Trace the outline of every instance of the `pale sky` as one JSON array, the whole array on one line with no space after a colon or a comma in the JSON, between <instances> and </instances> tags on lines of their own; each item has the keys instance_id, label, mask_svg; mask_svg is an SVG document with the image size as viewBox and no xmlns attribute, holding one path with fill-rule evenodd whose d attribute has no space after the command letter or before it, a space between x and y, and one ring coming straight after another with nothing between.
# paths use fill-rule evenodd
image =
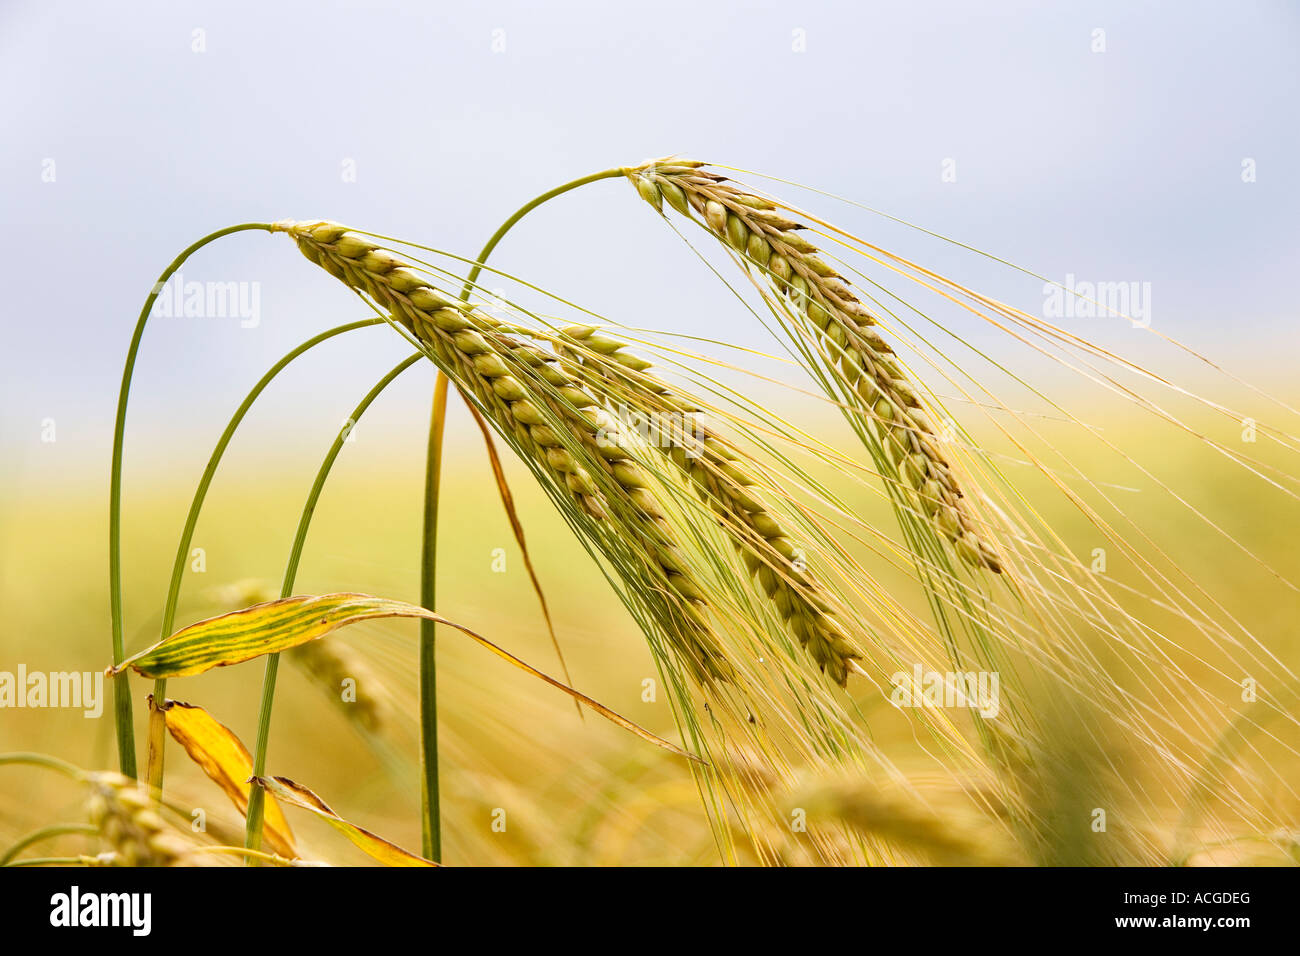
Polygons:
<instances>
[{"instance_id":1,"label":"pale sky","mask_svg":"<svg viewBox=\"0 0 1300 956\"><path fill-rule=\"evenodd\" d=\"M471 256L503 218L536 193L588 172L673 152L789 178L890 212L1051 276L1152 283L1158 325L1202 346L1224 340L1274 359L1294 354L1300 170L1300 17L1294 4L717 2L253 3L6 3L0 9L3 150L0 154L1 259L8 280L0 419L6 475L41 473L40 423L55 419L66 454L104 471L122 359L139 306L160 270L189 242L220 226L253 219L329 218ZM285 238L249 233L203 251L185 271L195 279L258 283L259 325L241 329L238 319L156 320L145 336L131 418L133 449L208 447L245 391L274 360L315 331L366 315L336 282L302 259ZM773 348L773 344L623 181L594 185L541 211L502 246L496 264L625 322ZM318 422L312 445L408 347L383 329L323 349L275 389L259 438L279 442L273 423ZM790 189L788 198L992 291L1041 303L1041 290L954 249L921 241L865 212ZM384 426L421 442L431 370L396 384ZM188 452L180 472L189 476L201 461Z\"/></svg>"}]
</instances>

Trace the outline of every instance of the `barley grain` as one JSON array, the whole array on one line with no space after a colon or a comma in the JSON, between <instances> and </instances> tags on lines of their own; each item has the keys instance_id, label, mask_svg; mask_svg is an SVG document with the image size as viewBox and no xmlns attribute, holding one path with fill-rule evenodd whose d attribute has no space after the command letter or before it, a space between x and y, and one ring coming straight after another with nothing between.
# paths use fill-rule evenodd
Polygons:
<instances>
[{"instance_id":1,"label":"barley grain","mask_svg":"<svg viewBox=\"0 0 1300 956\"><path fill-rule=\"evenodd\" d=\"M159 814L159 805L154 801L145 787L121 775L110 772L88 774L87 781L90 792L87 802L87 812L92 823L99 828L102 837L111 849L111 864L123 866L177 866L198 864L201 859L194 854L195 845L166 824Z\"/></svg>"}]
</instances>

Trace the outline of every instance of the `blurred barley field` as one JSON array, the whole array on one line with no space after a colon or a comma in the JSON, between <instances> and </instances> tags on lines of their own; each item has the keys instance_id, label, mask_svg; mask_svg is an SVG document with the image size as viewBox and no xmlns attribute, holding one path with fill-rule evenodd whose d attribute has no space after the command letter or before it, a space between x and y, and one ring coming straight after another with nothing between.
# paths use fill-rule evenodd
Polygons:
<instances>
[{"instance_id":1,"label":"blurred barley field","mask_svg":"<svg viewBox=\"0 0 1300 956\"><path fill-rule=\"evenodd\" d=\"M712 865L721 859L687 765L597 718L579 719L572 702L444 628L438 650L445 863L482 865ZM1152 426L1150 437L1122 402L1092 403L1089 424L1148 453L1140 462L1251 552L1231 546L1131 467L1098 456L1070 425L1053 430L1054 444L1127 512L1140 513L1154 541L1133 544L1156 564L1182 568L1283 663L1300 661L1300 597L1280 579L1300 580L1295 512L1266 493L1242 493L1241 469L1207 451L1202 441ZM418 712L415 621L364 623L330 639L359 661L358 703L347 703L298 666L283 666L269 755L269 771L307 783L344 815L404 846L419 846ZM9 610L0 669L99 670L108 664L103 462L88 461L53 481L16 484L0 496L0 596ZM317 511L296 590L305 594L347 589L417 601L421 466L416 435L406 449L387 447L362 429L343 455ZM666 693L647 701L645 681L659 679L636 625L517 461L505 463L575 686L657 734L677 739ZM560 670L482 451L454 409L440 549L440 611L551 674ZM274 596L315 459L309 453L296 473L282 464L264 470L255 448L219 476L196 533L205 570L186 572L178 625L221 613L260 588ZM1208 831L1191 863L1294 863L1300 804L1284 781L1300 779L1300 733L1279 719L1230 750L1223 779L1247 794L1254 815L1234 822L1243 839L1221 840ZM128 474L124 550L128 651L154 642L173 550L200 462L166 461ZM1227 736L1241 706L1236 674L1200 632L1123 588L1144 589L1130 564L1112 553L1103 572L1133 611L1159 628L1194 662L1185 673L1224 700L1221 711L1203 710L1199 738ZM874 742L956 825L965 809L945 802L959 776L943 765L880 689L856 677L846 690ZM97 721L60 710L7 710L0 721L0 751L43 751L88 768L113 767L112 716L108 706ZM53 820L78 818L81 795L60 778L8 769L0 790L0 845ZM255 736L261 665L254 662L172 682L169 696L204 706L248 742ZM239 843L243 818L173 744L168 755L168 787L174 801L205 812L209 832ZM1020 468L1026 500L1050 503L1046 519L1085 564L1102 544L1093 525L1055 495L1031 468ZM369 861L318 821L293 818L304 855L361 865ZM889 530L893 518L880 498L827 469L864 520ZM910 575L878 562L871 570L902 602L925 614L925 596ZM1107 756L1128 780L1154 771L1119 740ZM1153 810L1169 827L1147 836L1173 854L1182 806ZM813 862L799 832L782 835L784 862ZM814 407L808 427L836 441L844 425ZM1186 695L1189 688L1137 681L1128 689L1138 696ZM1205 419L1206 432L1233 442L1235 425ZM1094 648L1102 667L1117 655L1099 635ZM796 795L775 789L766 796L791 808ZM1078 742L1063 732L1059 751L1067 757ZM145 713L137 707L137 741L145 738ZM141 434L139 445L166 443L164 436ZM74 853L79 836L59 838ZM996 435L976 436L994 450Z\"/></svg>"},{"instance_id":2,"label":"blurred barley field","mask_svg":"<svg viewBox=\"0 0 1300 956\"><path fill-rule=\"evenodd\" d=\"M1300 863L1300 429L1294 270L1297 128L1299 18L1287 5L1055 4L660 3L651 17L586 0L486 4L11 3L0 4L0 74L8 80L0 161L10 308L0 372L0 865L907 866L1288 866ZM16 674L102 674L98 716L76 707L12 706ZM305 94L303 57L345 59L349 78ZM667 421L669 438L638 435L634 421Z\"/></svg>"}]
</instances>

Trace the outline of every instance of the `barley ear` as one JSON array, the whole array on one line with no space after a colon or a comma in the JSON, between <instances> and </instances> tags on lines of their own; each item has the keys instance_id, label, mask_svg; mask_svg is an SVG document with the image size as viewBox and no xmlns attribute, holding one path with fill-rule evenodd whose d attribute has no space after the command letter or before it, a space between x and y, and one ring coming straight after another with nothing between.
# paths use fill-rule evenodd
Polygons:
<instances>
[{"instance_id":1,"label":"barley ear","mask_svg":"<svg viewBox=\"0 0 1300 956\"><path fill-rule=\"evenodd\" d=\"M751 577L755 579L790 631L823 671L844 687L851 661L859 657L832 611L826 595L805 566L795 538L769 509L748 461L693 414L694 403L648 372L652 363L624 351L624 343L601 334L591 326L571 326L560 333L573 346L563 351L575 366L589 370L594 390L611 408L627 402L637 413L660 418L664 412L684 413L688 418L677 436L659 447L666 457L690 479L693 489L716 513Z\"/></svg>"},{"instance_id":2,"label":"barley ear","mask_svg":"<svg viewBox=\"0 0 1300 956\"><path fill-rule=\"evenodd\" d=\"M118 866L176 866L197 864L201 859L194 852L197 845L166 824L158 812L160 808L145 787L119 774L107 772L86 775L89 791L86 806L91 823L96 826L111 852L105 861Z\"/></svg>"},{"instance_id":3,"label":"barley ear","mask_svg":"<svg viewBox=\"0 0 1300 956\"><path fill-rule=\"evenodd\" d=\"M901 480L909 486L919 507L965 563L997 573L1002 570L1001 560L971 513L950 463L946 460L917 393L907 381L891 347L875 327L878 322L845 279L818 255L819 249L800 233L806 226L790 218L772 202L741 189L724 177L680 160L667 160L629 169L628 174L644 197L650 183L663 195L683 195L689 211L684 213L729 247L745 266L811 324L831 368L856 398Z\"/></svg>"},{"instance_id":4,"label":"barley ear","mask_svg":"<svg viewBox=\"0 0 1300 956\"><path fill-rule=\"evenodd\" d=\"M664 508L631 451L624 446L616 420L602 411L580 380L565 372L553 355L535 343L503 331L500 322L436 289L418 270L371 237L330 221L280 223L306 257L390 314L426 348L428 357L465 393L473 397L501 435L576 509L617 568L626 568L629 556L635 558L640 576L634 584L659 593L651 607L666 635L700 682L731 679L733 671L708 620L709 601L706 588L693 571Z\"/></svg>"}]
</instances>

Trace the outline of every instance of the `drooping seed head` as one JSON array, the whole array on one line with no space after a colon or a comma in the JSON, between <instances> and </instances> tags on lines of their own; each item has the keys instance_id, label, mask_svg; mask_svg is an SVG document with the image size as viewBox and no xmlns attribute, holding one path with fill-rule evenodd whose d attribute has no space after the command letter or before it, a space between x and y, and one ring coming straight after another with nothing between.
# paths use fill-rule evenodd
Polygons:
<instances>
[{"instance_id":1,"label":"drooping seed head","mask_svg":"<svg viewBox=\"0 0 1300 956\"><path fill-rule=\"evenodd\" d=\"M842 686L846 684L851 661L860 657L811 575L799 566L800 549L767 504L744 460L691 413L689 429L698 440L700 455L685 455L682 441L659 443L664 455L690 478L693 487L705 503L724 517L722 524L748 571L801 646L805 647L818 666ZM650 418L690 403L681 400L667 384L646 371L652 363L619 361L625 344L597 334L592 326L571 326L560 333L573 347L563 351L575 366L591 370L591 390L609 405L626 404ZM586 347L594 340L602 342L598 351ZM611 353L610 342L618 348Z\"/></svg>"},{"instance_id":2,"label":"drooping seed head","mask_svg":"<svg viewBox=\"0 0 1300 956\"><path fill-rule=\"evenodd\" d=\"M640 571L660 594L677 595L659 603L664 629L700 680L730 679L732 671L707 623L707 591L690 571L667 513L637 469L634 453L624 444L616 421L600 415L597 399L536 342L502 331L500 322L465 304L449 301L414 267L370 237L332 223L312 222L276 224L294 239L306 257L370 299L424 343L430 357L464 391L475 396L490 421L570 499L592 523L597 541L634 542L641 547L606 552L617 562L630 552L639 555ZM612 352L618 344L595 336L593 348Z\"/></svg>"},{"instance_id":3,"label":"drooping seed head","mask_svg":"<svg viewBox=\"0 0 1300 956\"><path fill-rule=\"evenodd\" d=\"M919 511L931 517L963 561L999 573L1003 568L991 543L978 535L949 462L939 450L914 387L906 381L887 341L873 327L877 320L835 268L819 256L817 245L800 233L804 226L788 217L770 201L745 191L723 177L702 169L700 163L666 160L627 170L640 192L646 179L657 185L656 196L672 185L681 192L690 211L684 213L723 241L753 273L763 279L817 330L831 365L854 394L861 397L881 443L906 485L918 490L933 482L949 492L946 496L920 496Z\"/></svg>"}]
</instances>

